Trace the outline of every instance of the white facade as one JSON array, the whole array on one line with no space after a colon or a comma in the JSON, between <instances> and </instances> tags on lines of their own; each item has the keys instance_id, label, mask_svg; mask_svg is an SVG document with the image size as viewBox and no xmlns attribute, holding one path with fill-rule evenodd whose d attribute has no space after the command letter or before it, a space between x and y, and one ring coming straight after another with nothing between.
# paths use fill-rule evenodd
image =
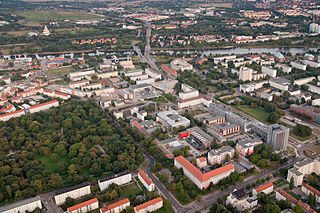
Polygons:
<instances>
[{"instance_id":1,"label":"white facade","mask_svg":"<svg viewBox=\"0 0 320 213\"><path fill-rule=\"evenodd\" d=\"M45 110L50 109L50 108L59 106L59 102L57 100L53 100L55 101L52 101L41 104L30 107L29 110L30 113L34 113Z\"/></svg>"},{"instance_id":2,"label":"white facade","mask_svg":"<svg viewBox=\"0 0 320 213\"><path fill-rule=\"evenodd\" d=\"M320 106L320 99L314 99L316 100L312 100L312 106Z\"/></svg>"},{"instance_id":3,"label":"white facade","mask_svg":"<svg viewBox=\"0 0 320 213\"><path fill-rule=\"evenodd\" d=\"M307 65L301 63L295 62L294 63L293 61L289 64L294 68L302 70L306 70L307 66Z\"/></svg>"},{"instance_id":4,"label":"white facade","mask_svg":"<svg viewBox=\"0 0 320 213\"><path fill-rule=\"evenodd\" d=\"M83 77L90 75L94 75L95 73L95 71L93 70L89 70L85 71L73 72L69 73L70 78Z\"/></svg>"},{"instance_id":5,"label":"white facade","mask_svg":"<svg viewBox=\"0 0 320 213\"><path fill-rule=\"evenodd\" d=\"M190 98L199 96L199 91L190 86L186 84L181 84L181 90L183 91L179 92L179 98L181 98L183 100L188 99Z\"/></svg>"},{"instance_id":6,"label":"white facade","mask_svg":"<svg viewBox=\"0 0 320 213\"><path fill-rule=\"evenodd\" d=\"M190 120L186 118L179 115L175 110L170 110L172 111L163 111L158 113L157 116L156 120L161 123L168 128L171 129L175 127L178 128L181 126L187 127L190 126Z\"/></svg>"},{"instance_id":7,"label":"white facade","mask_svg":"<svg viewBox=\"0 0 320 213\"><path fill-rule=\"evenodd\" d=\"M290 85L290 81L288 81L280 79L274 79L269 81L270 86L282 91L288 91Z\"/></svg>"},{"instance_id":8,"label":"white facade","mask_svg":"<svg viewBox=\"0 0 320 213\"><path fill-rule=\"evenodd\" d=\"M95 83L91 84L87 84L82 86L81 87L82 90L86 90L101 89L102 88L102 84L100 83Z\"/></svg>"},{"instance_id":9,"label":"white facade","mask_svg":"<svg viewBox=\"0 0 320 213\"><path fill-rule=\"evenodd\" d=\"M320 66L320 62L317 62L308 60L304 60L302 61L305 65L309 65L310 67L319 68Z\"/></svg>"},{"instance_id":10,"label":"white facade","mask_svg":"<svg viewBox=\"0 0 320 213\"><path fill-rule=\"evenodd\" d=\"M91 194L91 190L90 185L88 185L78 188L69 190L71 191L65 191L67 192L60 193L54 196L54 199L57 205L60 205L65 203L67 197L69 197L73 199L77 199L85 195Z\"/></svg>"},{"instance_id":11,"label":"white facade","mask_svg":"<svg viewBox=\"0 0 320 213\"><path fill-rule=\"evenodd\" d=\"M130 77L130 80L136 81L139 80L144 80L149 78L150 77L146 74L142 74L144 75L139 75Z\"/></svg>"},{"instance_id":12,"label":"white facade","mask_svg":"<svg viewBox=\"0 0 320 213\"><path fill-rule=\"evenodd\" d=\"M161 79L162 78L161 74L148 68L146 68L145 71L146 74L152 78L157 79Z\"/></svg>"},{"instance_id":13,"label":"white facade","mask_svg":"<svg viewBox=\"0 0 320 213\"><path fill-rule=\"evenodd\" d=\"M256 188L252 190L252 193L254 196L258 194L258 193L262 193L269 194L273 192L274 188L274 186L272 182L268 182L270 183L267 183Z\"/></svg>"},{"instance_id":14,"label":"white facade","mask_svg":"<svg viewBox=\"0 0 320 213\"><path fill-rule=\"evenodd\" d=\"M36 197L24 200L11 204L8 205L4 207L0 207L0 212L3 213L18 213L33 212L36 208L42 209L42 205L41 200L39 196L36 196Z\"/></svg>"},{"instance_id":15,"label":"white facade","mask_svg":"<svg viewBox=\"0 0 320 213\"><path fill-rule=\"evenodd\" d=\"M150 190L150 192L155 190L155 185L145 172L142 170L141 169L138 173L138 177L141 182L145 187L149 192Z\"/></svg>"},{"instance_id":16,"label":"white facade","mask_svg":"<svg viewBox=\"0 0 320 213\"><path fill-rule=\"evenodd\" d=\"M282 69L282 71L286 73L290 73L292 70L292 68L284 64L277 64L275 67Z\"/></svg>"},{"instance_id":17,"label":"white facade","mask_svg":"<svg viewBox=\"0 0 320 213\"><path fill-rule=\"evenodd\" d=\"M71 207L67 209L67 213L84 213L92 211L99 208L99 203L97 199L98 198L94 198L94 199L87 201Z\"/></svg>"},{"instance_id":18,"label":"white facade","mask_svg":"<svg viewBox=\"0 0 320 213\"><path fill-rule=\"evenodd\" d=\"M107 178L98 180L98 184L101 191L102 191L106 190L109 186L109 185L113 184L122 185L130 182L132 179L131 173L121 173L108 177Z\"/></svg>"},{"instance_id":19,"label":"white facade","mask_svg":"<svg viewBox=\"0 0 320 213\"><path fill-rule=\"evenodd\" d=\"M156 81L155 80L154 78L150 78L142 80L137 80L136 83L137 85L144 84L152 84Z\"/></svg>"},{"instance_id":20,"label":"white facade","mask_svg":"<svg viewBox=\"0 0 320 213\"><path fill-rule=\"evenodd\" d=\"M137 213L144 213L151 212L155 211L159 209L163 206L163 199L160 197L157 198L152 200L135 207L134 208L134 212Z\"/></svg>"},{"instance_id":21,"label":"white facade","mask_svg":"<svg viewBox=\"0 0 320 213\"><path fill-rule=\"evenodd\" d=\"M249 68L245 67L241 67L239 73L239 80L246 81L250 81L252 80L252 76L253 70Z\"/></svg>"},{"instance_id":22,"label":"white facade","mask_svg":"<svg viewBox=\"0 0 320 213\"><path fill-rule=\"evenodd\" d=\"M190 98L190 100L186 99L188 100L182 100L178 102L178 108L179 108L182 109L180 108L190 107L201 104L202 102L203 104L202 98L200 97L196 98Z\"/></svg>"},{"instance_id":23,"label":"white facade","mask_svg":"<svg viewBox=\"0 0 320 213\"><path fill-rule=\"evenodd\" d=\"M128 198L121 200L115 203L109 205L105 207L100 209L100 213L119 213L126 209L126 208L130 206L130 202Z\"/></svg>"},{"instance_id":24,"label":"white facade","mask_svg":"<svg viewBox=\"0 0 320 213\"><path fill-rule=\"evenodd\" d=\"M212 151L208 152L208 160L209 164L213 165L214 164L219 164L223 163L226 159L226 158L228 154L231 160L234 157L235 149L229 146L227 146L214 150L210 150Z\"/></svg>"},{"instance_id":25,"label":"white facade","mask_svg":"<svg viewBox=\"0 0 320 213\"><path fill-rule=\"evenodd\" d=\"M270 76L271 77L275 78L277 75L277 70L272 68L273 67L262 66L262 73L263 73Z\"/></svg>"},{"instance_id":26,"label":"white facade","mask_svg":"<svg viewBox=\"0 0 320 213\"><path fill-rule=\"evenodd\" d=\"M77 88L81 88L80 87L90 83L89 80L82 80L84 81L79 81L71 82L69 83L69 87L73 89Z\"/></svg>"},{"instance_id":27,"label":"white facade","mask_svg":"<svg viewBox=\"0 0 320 213\"><path fill-rule=\"evenodd\" d=\"M10 120L12 118L19 117L23 115L25 115L25 111L23 110L18 110L16 111L0 115L0 120L5 122L6 121Z\"/></svg>"},{"instance_id":28,"label":"white facade","mask_svg":"<svg viewBox=\"0 0 320 213\"><path fill-rule=\"evenodd\" d=\"M189 70L193 70L193 65L190 64L183 59L179 58L177 58L170 62L170 65L172 69L177 71L181 70L182 71Z\"/></svg>"},{"instance_id":29,"label":"white facade","mask_svg":"<svg viewBox=\"0 0 320 213\"><path fill-rule=\"evenodd\" d=\"M320 87L315 86L313 85L307 84L308 88L309 91L313 93L320 94Z\"/></svg>"},{"instance_id":30,"label":"white facade","mask_svg":"<svg viewBox=\"0 0 320 213\"><path fill-rule=\"evenodd\" d=\"M308 83L315 79L315 77L309 77L305 78L294 80L294 83L292 84L300 86Z\"/></svg>"}]
</instances>

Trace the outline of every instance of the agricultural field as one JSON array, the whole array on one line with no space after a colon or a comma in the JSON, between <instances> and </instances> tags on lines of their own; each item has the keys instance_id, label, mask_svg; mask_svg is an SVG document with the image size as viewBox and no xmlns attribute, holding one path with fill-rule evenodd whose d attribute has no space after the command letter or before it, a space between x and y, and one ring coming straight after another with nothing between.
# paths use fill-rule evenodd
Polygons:
<instances>
[{"instance_id":1,"label":"agricultural field","mask_svg":"<svg viewBox=\"0 0 320 213\"><path fill-rule=\"evenodd\" d=\"M99 19L99 17L85 12L75 11L77 12L71 11L60 11L50 10L46 10L44 11L29 11L20 13L18 14L22 16L26 19L33 22L52 21L71 20L82 20L95 19Z\"/></svg>"}]
</instances>

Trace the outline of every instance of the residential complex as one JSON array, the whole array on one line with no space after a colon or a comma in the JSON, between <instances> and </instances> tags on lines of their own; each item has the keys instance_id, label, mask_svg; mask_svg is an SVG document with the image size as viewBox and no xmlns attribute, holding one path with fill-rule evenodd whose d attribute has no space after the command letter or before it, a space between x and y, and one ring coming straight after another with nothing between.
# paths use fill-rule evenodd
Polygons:
<instances>
[{"instance_id":1,"label":"residential complex","mask_svg":"<svg viewBox=\"0 0 320 213\"><path fill-rule=\"evenodd\" d=\"M155 189L155 184L153 182L143 170L140 170L138 173L138 177L142 184L145 186L148 191L154 191Z\"/></svg>"}]
</instances>

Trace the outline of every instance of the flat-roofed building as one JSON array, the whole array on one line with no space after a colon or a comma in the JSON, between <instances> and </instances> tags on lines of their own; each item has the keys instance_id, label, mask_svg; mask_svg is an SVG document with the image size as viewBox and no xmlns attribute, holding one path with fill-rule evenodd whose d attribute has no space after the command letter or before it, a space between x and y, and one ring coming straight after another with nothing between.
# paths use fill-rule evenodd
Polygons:
<instances>
[{"instance_id":1,"label":"flat-roofed building","mask_svg":"<svg viewBox=\"0 0 320 213\"><path fill-rule=\"evenodd\" d=\"M248 139L241 141L239 141L236 145L236 150L240 155L245 156L251 155L254 151L254 147L260 144L262 144L262 140L259 138L255 138L253 139Z\"/></svg>"},{"instance_id":2,"label":"flat-roofed building","mask_svg":"<svg viewBox=\"0 0 320 213\"><path fill-rule=\"evenodd\" d=\"M80 87L90 83L89 80L83 80L81 81L77 81L71 82L69 83L69 87L73 89L77 88L81 88Z\"/></svg>"},{"instance_id":3,"label":"flat-roofed building","mask_svg":"<svg viewBox=\"0 0 320 213\"><path fill-rule=\"evenodd\" d=\"M290 61L290 65L294 68L302 70L306 70L307 66L307 65L297 62L292 61L291 63Z\"/></svg>"},{"instance_id":4,"label":"flat-roofed building","mask_svg":"<svg viewBox=\"0 0 320 213\"><path fill-rule=\"evenodd\" d=\"M269 81L270 86L282 91L288 91L289 87L291 84L290 80L289 80L285 78L276 78L278 79L273 79Z\"/></svg>"},{"instance_id":5,"label":"flat-roofed building","mask_svg":"<svg viewBox=\"0 0 320 213\"><path fill-rule=\"evenodd\" d=\"M204 148L207 148L211 146L212 145L213 137L208 134L202 130L202 129L197 126L195 127L193 127L186 130L189 134L189 138L190 137L198 143L202 144Z\"/></svg>"},{"instance_id":6,"label":"flat-roofed building","mask_svg":"<svg viewBox=\"0 0 320 213\"><path fill-rule=\"evenodd\" d=\"M229 154L230 159L232 159L234 157L235 149L230 146L225 146L218 149L212 150L209 152L208 153L208 161L211 165L215 164L219 164L223 163L226 159Z\"/></svg>"},{"instance_id":7,"label":"flat-roofed building","mask_svg":"<svg viewBox=\"0 0 320 213\"><path fill-rule=\"evenodd\" d=\"M263 73L270 76L270 77L275 78L277 75L277 70L272 68L273 67L263 66L262 65L261 71L262 69L262 73Z\"/></svg>"},{"instance_id":8,"label":"flat-roofed building","mask_svg":"<svg viewBox=\"0 0 320 213\"><path fill-rule=\"evenodd\" d=\"M207 116L201 119L202 122L208 125L217 124L221 124L225 122L225 117L223 116L218 116L210 115L208 116Z\"/></svg>"},{"instance_id":9,"label":"flat-roofed building","mask_svg":"<svg viewBox=\"0 0 320 213\"><path fill-rule=\"evenodd\" d=\"M292 71L292 67L289 66L284 64L278 64L274 67L281 69L284 73L290 73Z\"/></svg>"},{"instance_id":10,"label":"flat-roofed building","mask_svg":"<svg viewBox=\"0 0 320 213\"><path fill-rule=\"evenodd\" d=\"M229 194L229 195L226 200L226 205L231 204L234 208L235 206L238 210L242 211L246 209L251 209L257 206L258 204L258 199L256 196L250 197L249 196L244 190L245 189L239 189L241 190L236 190Z\"/></svg>"},{"instance_id":11,"label":"flat-roofed building","mask_svg":"<svg viewBox=\"0 0 320 213\"><path fill-rule=\"evenodd\" d=\"M229 164L225 166L218 168L206 173L203 173L188 161L182 156L179 156L174 158L174 166L178 168L178 169L183 168L183 171L186 176L200 189L204 189L208 187L209 187L210 183L216 184L217 183L221 180L229 176L235 170L233 164Z\"/></svg>"},{"instance_id":12,"label":"flat-roofed building","mask_svg":"<svg viewBox=\"0 0 320 213\"><path fill-rule=\"evenodd\" d=\"M253 195L256 195L263 192L263 193L268 194L272 193L274 188L274 186L272 182L269 182L253 189L252 192Z\"/></svg>"},{"instance_id":13,"label":"flat-roofed building","mask_svg":"<svg viewBox=\"0 0 320 213\"><path fill-rule=\"evenodd\" d=\"M206 157L199 157L201 158L197 158L196 161L198 167L201 168L208 166L207 165L207 161Z\"/></svg>"},{"instance_id":14,"label":"flat-roofed building","mask_svg":"<svg viewBox=\"0 0 320 213\"><path fill-rule=\"evenodd\" d=\"M138 173L138 177L141 182L146 188L149 191L154 191L155 189L155 184L153 182L146 173L142 170L141 169Z\"/></svg>"},{"instance_id":15,"label":"flat-roofed building","mask_svg":"<svg viewBox=\"0 0 320 213\"><path fill-rule=\"evenodd\" d=\"M69 77L72 78L83 77L91 75L94 75L95 73L95 71L93 70L83 70L85 71L73 72L69 73Z\"/></svg>"},{"instance_id":16,"label":"flat-roofed building","mask_svg":"<svg viewBox=\"0 0 320 213\"><path fill-rule=\"evenodd\" d=\"M156 198L152 200L142 204L135 207L134 208L134 212L137 213L142 213L151 212L155 211L159 209L163 206L163 201L162 197L157 197L159 198Z\"/></svg>"},{"instance_id":17,"label":"flat-roofed building","mask_svg":"<svg viewBox=\"0 0 320 213\"><path fill-rule=\"evenodd\" d=\"M308 77L295 80L294 79L293 85L298 85L299 86L304 85L310 82L316 78L312 76L313 77Z\"/></svg>"},{"instance_id":18,"label":"flat-roofed building","mask_svg":"<svg viewBox=\"0 0 320 213\"><path fill-rule=\"evenodd\" d=\"M132 176L130 172L120 172L122 173L115 174L111 176L106 177L98 180L98 184L101 191L103 191L107 189L111 184L122 185L128 183L132 180Z\"/></svg>"},{"instance_id":19,"label":"flat-roofed building","mask_svg":"<svg viewBox=\"0 0 320 213\"><path fill-rule=\"evenodd\" d=\"M81 86L81 89L84 90L88 90L101 89L102 88L102 84L100 83L91 83L93 84L88 84Z\"/></svg>"},{"instance_id":20,"label":"flat-roofed building","mask_svg":"<svg viewBox=\"0 0 320 213\"><path fill-rule=\"evenodd\" d=\"M40 196L36 196L36 197L31 198L16 202L3 207L0 207L0 212L3 213L19 213L32 212L37 209L37 208L42 209L42 205Z\"/></svg>"},{"instance_id":21,"label":"flat-roofed building","mask_svg":"<svg viewBox=\"0 0 320 213\"><path fill-rule=\"evenodd\" d=\"M175 110L172 110L168 111L163 111L158 113L157 116L156 120L163 124L165 126L170 130L174 128L174 127L178 128L181 126L187 127L190 126L190 120L186 118L181 116Z\"/></svg>"},{"instance_id":22,"label":"flat-roofed building","mask_svg":"<svg viewBox=\"0 0 320 213\"><path fill-rule=\"evenodd\" d=\"M222 125L215 125L217 129L218 127L220 134L224 136L236 133L240 131L240 126L236 124L226 124Z\"/></svg>"},{"instance_id":23,"label":"flat-roofed building","mask_svg":"<svg viewBox=\"0 0 320 213\"><path fill-rule=\"evenodd\" d=\"M286 127L282 125L274 124L270 126L269 127L268 129L267 144L272 146L275 151L282 151L287 149L289 134L289 128Z\"/></svg>"},{"instance_id":24,"label":"flat-roofed building","mask_svg":"<svg viewBox=\"0 0 320 213\"><path fill-rule=\"evenodd\" d=\"M65 188L56 192L54 196L54 199L57 205L61 205L65 203L67 197L69 197L73 199L77 199L86 195L91 194L91 184L88 182L87 182L71 187Z\"/></svg>"},{"instance_id":25,"label":"flat-roofed building","mask_svg":"<svg viewBox=\"0 0 320 213\"><path fill-rule=\"evenodd\" d=\"M99 208L99 203L97 199L98 198L94 198L94 199L89 200L79 204L73 206L68 208L67 211L69 213L84 213L92 211Z\"/></svg>"},{"instance_id":26,"label":"flat-roofed building","mask_svg":"<svg viewBox=\"0 0 320 213\"><path fill-rule=\"evenodd\" d=\"M119 201L109 205L105 207L100 209L100 213L119 213L126 209L126 208L130 206L130 202L128 198L124 199L123 199Z\"/></svg>"}]
</instances>

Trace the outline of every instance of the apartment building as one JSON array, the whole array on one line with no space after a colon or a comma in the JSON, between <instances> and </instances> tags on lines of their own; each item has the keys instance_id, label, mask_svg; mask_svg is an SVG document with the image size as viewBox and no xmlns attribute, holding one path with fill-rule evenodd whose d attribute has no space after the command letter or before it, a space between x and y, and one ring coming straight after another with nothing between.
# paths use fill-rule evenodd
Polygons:
<instances>
[{"instance_id":1,"label":"apartment building","mask_svg":"<svg viewBox=\"0 0 320 213\"><path fill-rule=\"evenodd\" d=\"M67 197L69 197L73 199L77 199L86 195L92 194L91 193L91 184L87 182L79 185L67 188L57 191L55 195L54 194L54 199L57 205L61 205L65 203Z\"/></svg>"},{"instance_id":2,"label":"apartment building","mask_svg":"<svg viewBox=\"0 0 320 213\"><path fill-rule=\"evenodd\" d=\"M245 67L241 67L239 73L239 80L246 81L250 81L252 80L252 76L253 70L250 68Z\"/></svg>"},{"instance_id":3,"label":"apartment building","mask_svg":"<svg viewBox=\"0 0 320 213\"><path fill-rule=\"evenodd\" d=\"M300 79L294 80L293 85L298 85L299 86L304 85L310 82L316 78L312 76L313 77L308 77Z\"/></svg>"},{"instance_id":4,"label":"apartment building","mask_svg":"<svg viewBox=\"0 0 320 213\"><path fill-rule=\"evenodd\" d=\"M226 205L230 204L234 207L236 207L239 209L237 210L243 211L247 209L251 209L257 206L258 204L258 199L256 196L250 197L249 196L244 190L245 189L239 189L241 190L232 191L234 192L230 193L226 200Z\"/></svg>"},{"instance_id":5,"label":"apartment building","mask_svg":"<svg viewBox=\"0 0 320 213\"><path fill-rule=\"evenodd\" d=\"M315 195L316 197L316 202L319 203L320 203L320 191L314 188L308 184L302 184L301 191L305 193L307 195L311 194L310 193Z\"/></svg>"},{"instance_id":6,"label":"apartment building","mask_svg":"<svg viewBox=\"0 0 320 213\"><path fill-rule=\"evenodd\" d=\"M105 207L100 209L100 213L119 213L126 209L126 208L130 206L130 202L128 198L124 199L123 199L119 201L109 205Z\"/></svg>"},{"instance_id":7,"label":"apartment building","mask_svg":"<svg viewBox=\"0 0 320 213\"><path fill-rule=\"evenodd\" d=\"M31 198L16 202L8 205L4 207L0 207L0 212L3 213L19 213L17 212L23 213L28 212L32 212L37 209L37 208L42 209L42 205L40 196L36 196L36 197Z\"/></svg>"},{"instance_id":8,"label":"apartment building","mask_svg":"<svg viewBox=\"0 0 320 213\"><path fill-rule=\"evenodd\" d=\"M135 213L142 213L151 212L155 211L159 209L163 206L163 201L162 197L157 197L159 198L156 198L152 200L142 204L135 207L134 208Z\"/></svg>"},{"instance_id":9,"label":"apartment building","mask_svg":"<svg viewBox=\"0 0 320 213\"><path fill-rule=\"evenodd\" d=\"M99 203L97 199L98 198L94 198L94 199L89 200L73 206L68 208L67 209L67 213L84 213L92 211L99 208Z\"/></svg>"},{"instance_id":10,"label":"apartment building","mask_svg":"<svg viewBox=\"0 0 320 213\"><path fill-rule=\"evenodd\" d=\"M45 110L50 109L50 108L59 106L59 102L56 100L52 100L54 101L51 101L40 104L33 106L30 107L29 110L30 113L34 113Z\"/></svg>"},{"instance_id":11,"label":"apartment building","mask_svg":"<svg viewBox=\"0 0 320 213\"><path fill-rule=\"evenodd\" d=\"M270 76L270 77L275 78L277 75L277 70L272 68L273 67L264 66L263 65L261 69L262 73L263 73Z\"/></svg>"},{"instance_id":12,"label":"apartment building","mask_svg":"<svg viewBox=\"0 0 320 213\"><path fill-rule=\"evenodd\" d=\"M130 172L120 172L122 173L115 174L111 176L106 177L98 180L98 184L101 191L103 191L107 189L111 184L122 185L128 183L132 180L132 177Z\"/></svg>"},{"instance_id":13,"label":"apartment building","mask_svg":"<svg viewBox=\"0 0 320 213\"><path fill-rule=\"evenodd\" d=\"M218 149L212 150L209 152L208 153L208 160L209 164L213 165L214 164L221 164L226 160L227 156L229 156L231 160L234 157L235 149L230 146L225 146L223 147Z\"/></svg>"},{"instance_id":14,"label":"apartment building","mask_svg":"<svg viewBox=\"0 0 320 213\"><path fill-rule=\"evenodd\" d=\"M307 65L297 62L292 61L291 63L290 61L290 65L294 68L302 70L306 70L307 66Z\"/></svg>"},{"instance_id":15,"label":"apartment building","mask_svg":"<svg viewBox=\"0 0 320 213\"><path fill-rule=\"evenodd\" d=\"M286 200L290 202L292 206L294 206L299 205L303 207L305 211L315 213L317 212L315 211L314 210L310 208L310 206L300 201L299 201L285 191L281 189L280 189L276 191L276 198L278 201L281 200Z\"/></svg>"},{"instance_id":16,"label":"apartment building","mask_svg":"<svg viewBox=\"0 0 320 213\"><path fill-rule=\"evenodd\" d=\"M254 151L254 147L260 144L262 144L262 140L259 138L255 138L253 139L248 139L241 141L239 141L236 145L236 150L240 155L245 156L251 155Z\"/></svg>"},{"instance_id":17,"label":"apartment building","mask_svg":"<svg viewBox=\"0 0 320 213\"><path fill-rule=\"evenodd\" d=\"M235 171L235 167L231 164L215 169L209 172L203 174L202 172L193 165L182 156L179 156L174 158L174 166L178 168L178 169L183 168L184 174L200 189L204 189L208 187L209 187L210 183L216 184L217 183L221 180L227 177L233 172Z\"/></svg>"},{"instance_id":18,"label":"apartment building","mask_svg":"<svg viewBox=\"0 0 320 213\"><path fill-rule=\"evenodd\" d=\"M80 87L90 83L89 80L83 80L81 81L70 82L69 84L69 87L73 89L80 88Z\"/></svg>"},{"instance_id":19,"label":"apartment building","mask_svg":"<svg viewBox=\"0 0 320 213\"><path fill-rule=\"evenodd\" d=\"M146 173L142 170L141 169L138 173L138 177L141 182L145 187L148 191L154 191L155 189L155 184L153 182Z\"/></svg>"}]
</instances>

